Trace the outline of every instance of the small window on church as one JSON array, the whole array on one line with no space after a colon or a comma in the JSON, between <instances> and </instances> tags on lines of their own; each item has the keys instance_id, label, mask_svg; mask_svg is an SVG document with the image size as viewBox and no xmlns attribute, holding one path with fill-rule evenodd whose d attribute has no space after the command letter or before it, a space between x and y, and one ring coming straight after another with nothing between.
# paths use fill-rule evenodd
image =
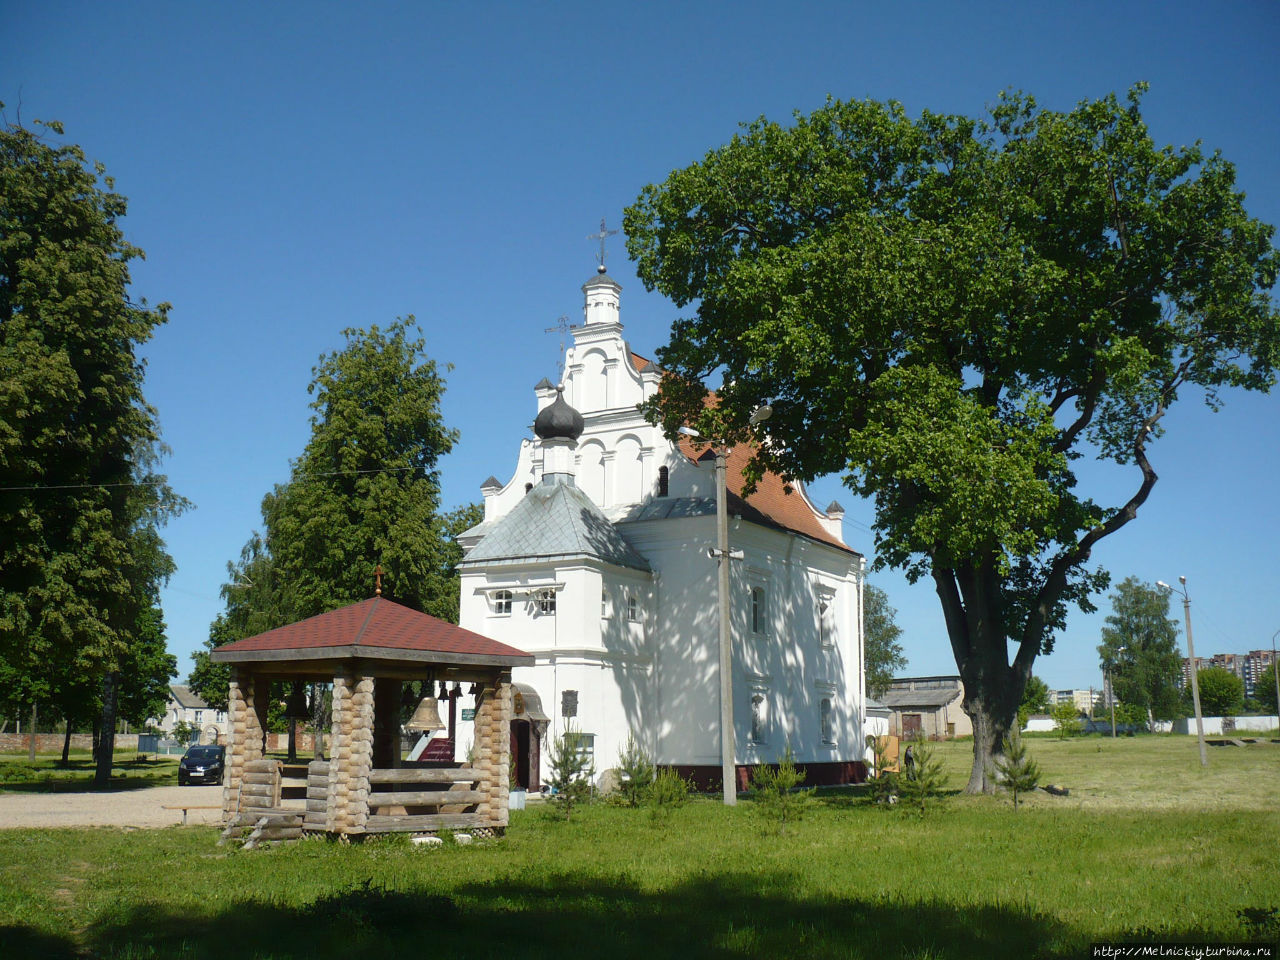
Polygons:
<instances>
[{"instance_id":1,"label":"small window on church","mask_svg":"<svg viewBox=\"0 0 1280 960\"><path fill-rule=\"evenodd\" d=\"M751 743L760 744L765 743L767 718L767 701L762 691L752 694L751 703L751 716L750 737Z\"/></svg>"},{"instance_id":2,"label":"small window on church","mask_svg":"<svg viewBox=\"0 0 1280 960\"><path fill-rule=\"evenodd\" d=\"M534 485L530 482L526 482L524 490L527 495L532 489Z\"/></svg>"},{"instance_id":3,"label":"small window on church","mask_svg":"<svg viewBox=\"0 0 1280 960\"><path fill-rule=\"evenodd\" d=\"M832 704L830 698L822 698L820 705L821 738L824 743L834 743L834 728L832 710Z\"/></svg>"},{"instance_id":4,"label":"small window on church","mask_svg":"<svg viewBox=\"0 0 1280 960\"><path fill-rule=\"evenodd\" d=\"M536 599L539 613L545 615L555 615L556 611L556 593L554 589L544 589L537 592Z\"/></svg>"},{"instance_id":5,"label":"small window on church","mask_svg":"<svg viewBox=\"0 0 1280 960\"><path fill-rule=\"evenodd\" d=\"M495 615L505 616L511 614L512 594L511 590L498 590L492 595L493 611Z\"/></svg>"},{"instance_id":6,"label":"small window on church","mask_svg":"<svg viewBox=\"0 0 1280 960\"><path fill-rule=\"evenodd\" d=\"M817 595L816 602L816 609L820 642L824 646L833 646L836 641L834 625L834 598L832 594L824 590Z\"/></svg>"},{"instance_id":7,"label":"small window on church","mask_svg":"<svg viewBox=\"0 0 1280 960\"><path fill-rule=\"evenodd\" d=\"M669 494L669 468L665 466L660 466L658 472L658 480L657 497L667 497Z\"/></svg>"},{"instance_id":8,"label":"small window on church","mask_svg":"<svg viewBox=\"0 0 1280 960\"><path fill-rule=\"evenodd\" d=\"M766 593L764 587L754 585L751 589L751 625L752 633L759 635L765 633L766 623Z\"/></svg>"},{"instance_id":9,"label":"small window on church","mask_svg":"<svg viewBox=\"0 0 1280 960\"><path fill-rule=\"evenodd\" d=\"M637 596L633 594L628 594L627 601L627 619L631 622L640 622L640 616Z\"/></svg>"}]
</instances>

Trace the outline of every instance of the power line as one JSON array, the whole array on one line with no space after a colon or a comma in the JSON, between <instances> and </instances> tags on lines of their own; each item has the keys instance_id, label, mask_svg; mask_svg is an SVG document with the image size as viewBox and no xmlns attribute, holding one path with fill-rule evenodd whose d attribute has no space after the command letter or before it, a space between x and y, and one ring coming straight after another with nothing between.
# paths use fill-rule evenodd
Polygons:
<instances>
[{"instance_id":1,"label":"power line","mask_svg":"<svg viewBox=\"0 0 1280 960\"><path fill-rule=\"evenodd\" d=\"M167 484L168 479L160 480L137 481L110 483L56 484L7 486L0 487L0 492L24 492L93 489L132 488L155 486ZM399 467L391 468L384 467L353 470L339 470L314 473L294 478L288 482L305 482L326 477L416 471L424 469L420 467Z\"/></svg>"}]
</instances>

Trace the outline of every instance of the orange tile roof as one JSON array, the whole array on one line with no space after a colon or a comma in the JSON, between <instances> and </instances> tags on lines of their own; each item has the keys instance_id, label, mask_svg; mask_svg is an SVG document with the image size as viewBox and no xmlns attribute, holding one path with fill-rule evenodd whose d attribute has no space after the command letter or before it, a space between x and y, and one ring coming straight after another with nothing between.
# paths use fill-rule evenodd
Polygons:
<instances>
[{"instance_id":1,"label":"orange tile roof","mask_svg":"<svg viewBox=\"0 0 1280 960\"><path fill-rule=\"evenodd\" d=\"M742 496L745 485L744 470L752 455L750 446L744 444L732 448L727 459L727 485L730 496L729 508L731 513L741 513L745 519L762 522L751 513L760 513L764 521L853 553L858 553L825 528L803 494L774 473L766 472L759 481L754 492L748 497ZM714 465L710 446L697 443L689 437L680 436L678 444L680 451L693 462ZM750 509L735 509L735 500Z\"/></svg>"},{"instance_id":2,"label":"orange tile roof","mask_svg":"<svg viewBox=\"0 0 1280 960\"><path fill-rule=\"evenodd\" d=\"M517 663L532 662L532 656L515 648L381 597L375 597L219 647L212 654L214 661L244 659L240 655L271 651L313 651L334 648L349 648L346 655L358 655L360 649L397 650L444 654L452 661L471 656L487 658L511 658Z\"/></svg>"},{"instance_id":3,"label":"orange tile roof","mask_svg":"<svg viewBox=\"0 0 1280 960\"><path fill-rule=\"evenodd\" d=\"M642 372L652 364L650 360L640 356L633 351L630 351L630 358L633 366L637 372Z\"/></svg>"}]
</instances>

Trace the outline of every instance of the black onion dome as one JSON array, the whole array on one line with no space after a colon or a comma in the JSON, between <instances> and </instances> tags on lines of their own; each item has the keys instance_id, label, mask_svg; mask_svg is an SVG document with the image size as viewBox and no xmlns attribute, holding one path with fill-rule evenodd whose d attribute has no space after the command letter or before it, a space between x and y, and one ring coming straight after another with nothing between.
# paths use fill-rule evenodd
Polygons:
<instances>
[{"instance_id":1,"label":"black onion dome","mask_svg":"<svg viewBox=\"0 0 1280 960\"><path fill-rule=\"evenodd\" d=\"M584 431L585 425L583 416L563 400L563 387L558 386L556 400L540 412L534 422L533 428L536 435L541 439L570 439L576 441Z\"/></svg>"}]
</instances>

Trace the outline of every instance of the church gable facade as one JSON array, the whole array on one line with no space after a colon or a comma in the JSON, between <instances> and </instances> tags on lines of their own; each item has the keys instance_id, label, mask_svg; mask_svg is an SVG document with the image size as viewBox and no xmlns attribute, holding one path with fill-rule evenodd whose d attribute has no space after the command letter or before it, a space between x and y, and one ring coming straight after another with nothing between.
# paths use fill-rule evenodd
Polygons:
<instances>
[{"instance_id":1,"label":"church gable facade","mask_svg":"<svg viewBox=\"0 0 1280 960\"><path fill-rule=\"evenodd\" d=\"M537 384L535 437L522 441L514 471L505 482L490 477L483 485L485 520L462 536L460 625L533 654L534 666L516 668L512 677L521 692L512 726L517 782L537 790L545 768L544 748L569 725L586 735L598 774L613 766L629 734L660 764L674 766L708 784L720 778L716 562L707 552L715 541L715 459L705 447L669 441L637 412L637 405L658 391L660 370L628 348L620 319L620 286L602 271L584 285L584 316L566 356L563 384ZM839 505L818 511L798 485L788 490L778 477L767 474L751 497L742 498L742 468L750 453L740 448L729 457L730 545L743 556L731 564L735 760L741 767L776 760L788 745L815 782L846 782L860 775L863 747L862 557L843 542Z\"/></svg>"}]
</instances>

